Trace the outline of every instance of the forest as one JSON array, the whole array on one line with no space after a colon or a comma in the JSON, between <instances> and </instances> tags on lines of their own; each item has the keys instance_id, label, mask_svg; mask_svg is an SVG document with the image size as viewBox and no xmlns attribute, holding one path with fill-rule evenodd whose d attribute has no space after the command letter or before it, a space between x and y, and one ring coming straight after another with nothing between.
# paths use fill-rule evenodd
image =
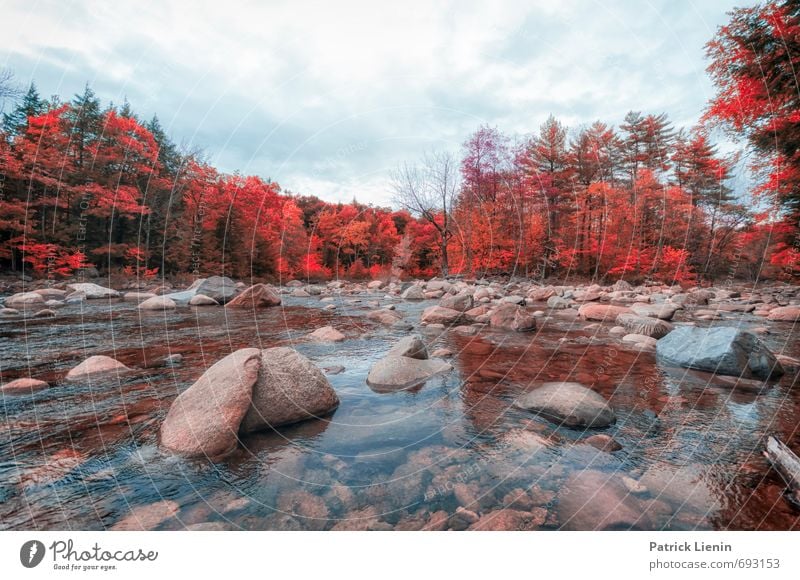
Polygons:
<instances>
[{"instance_id":1,"label":"forest","mask_svg":"<svg viewBox=\"0 0 800 580\"><path fill-rule=\"evenodd\" d=\"M618 126L599 120L584 126L568 127L552 116L528 135L510 135L489 124L477 127L457 152L431 152L400 164L390 179L395 208L358 203L358 190L349 204L326 202L306 192L295 194L266 177L220 173L196 151L184 151L167 135L158 118L140 119L129 103L104 105L89 86L69 100L41 97L34 83L19 93L3 117L0 138L0 269L41 278L60 279L92 267L103 273L142 277L223 275L264 280L403 277L514 275L535 279L656 281L695 284L726 278L791 280L800 276L800 193L800 97L794 76L800 47L800 7L787 0L736 11L707 45L708 71L717 91L696 127L675 127L665 112L629 112ZM721 135L742 145L735 153L722 154L715 142Z\"/></svg>"}]
</instances>

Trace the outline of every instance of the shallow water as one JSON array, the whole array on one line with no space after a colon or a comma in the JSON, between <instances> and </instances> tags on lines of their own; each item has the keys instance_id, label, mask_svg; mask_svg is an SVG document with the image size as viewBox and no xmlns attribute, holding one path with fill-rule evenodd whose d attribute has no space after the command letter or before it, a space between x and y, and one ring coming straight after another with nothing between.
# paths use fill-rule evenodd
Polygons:
<instances>
[{"instance_id":1,"label":"shallow water","mask_svg":"<svg viewBox=\"0 0 800 580\"><path fill-rule=\"evenodd\" d=\"M644 529L799 529L800 512L782 496L784 486L760 455L767 435L775 434L797 450L800 391L792 375L755 392L724 387L709 374L657 366L653 354L630 350L607 334L608 325L591 326L558 312L549 313L536 332L523 334L482 331L474 337L419 328L419 313L434 302L410 303L367 294L337 297L337 311L325 311L319 298L284 298L284 306L249 313L218 308L180 308L172 312L139 312L132 303L96 301L61 308L56 319L0 320L0 368L5 382L24 375L48 380L53 387L30 395L0 395L0 529L103 529L130 522L130 513L143 528L178 529L205 522L222 522L234 529L330 529L334 526L379 529L417 529L434 526L430 515L452 516L461 505L481 516L506 507L538 515L524 529L632 527ZM246 438L236 452L215 463L180 458L159 450L156 433L173 399L216 361L238 348L292 346L323 368L342 365L344 372L329 376L342 405L328 418ZM372 300L395 304L426 338L430 349L450 347L455 371L406 392L375 392L365 382L368 370L406 331L389 329L366 318ZM510 406L517 396L544 381L578 381L607 396L618 415L617 423L607 429L586 432L564 428ZM65 372L90 355L111 355L136 371L91 384L64 382ZM773 323L765 341L775 352L800 357L799 331L791 324ZM340 344L305 342L304 334L331 323L349 337ZM623 448L610 454L580 442L599 431L613 436ZM765 326L763 319L735 314L715 324ZM567 506L566 493L584 493L583 505L597 507L576 513ZM625 480L624 493L592 493L593 485L611 478L615 490ZM158 361L175 352L184 356L182 366L165 369ZM454 519L442 527L467 527Z\"/></svg>"}]
</instances>

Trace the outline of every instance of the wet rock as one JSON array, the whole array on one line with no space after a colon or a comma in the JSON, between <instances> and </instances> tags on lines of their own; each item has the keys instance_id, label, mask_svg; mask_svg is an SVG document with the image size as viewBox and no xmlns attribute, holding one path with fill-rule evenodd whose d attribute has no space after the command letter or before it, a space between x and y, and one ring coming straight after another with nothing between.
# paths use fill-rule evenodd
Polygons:
<instances>
[{"instance_id":1,"label":"wet rock","mask_svg":"<svg viewBox=\"0 0 800 580\"><path fill-rule=\"evenodd\" d=\"M297 519L305 529L319 531L325 528L329 519L329 511L323 499L306 491L300 490L285 492L279 496L277 504L278 510Z\"/></svg>"},{"instance_id":2,"label":"wet rock","mask_svg":"<svg viewBox=\"0 0 800 580\"><path fill-rule=\"evenodd\" d=\"M96 355L87 359L69 371L66 376L67 380L79 381L94 377L102 376L125 371L130 371L131 369L118 361L110 357L102 355Z\"/></svg>"},{"instance_id":3,"label":"wet rock","mask_svg":"<svg viewBox=\"0 0 800 580\"><path fill-rule=\"evenodd\" d=\"M480 518L477 513L459 506L454 514L449 519L450 528L457 531L466 530L472 525L478 522Z\"/></svg>"},{"instance_id":4,"label":"wet rock","mask_svg":"<svg viewBox=\"0 0 800 580\"><path fill-rule=\"evenodd\" d=\"M628 334L622 337L623 342L631 343L643 348L650 349L655 349L657 343L656 339L645 335L639 334Z\"/></svg>"},{"instance_id":5,"label":"wet rock","mask_svg":"<svg viewBox=\"0 0 800 580\"><path fill-rule=\"evenodd\" d=\"M217 521L211 521L207 522L201 522L185 526L183 530L190 531L228 531L237 529L233 525L227 522Z\"/></svg>"},{"instance_id":6,"label":"wet rock","mask_svg":"<svg viewBox=\"0 0 800 580\"><path fill-rule=\"evenodd\" d=\"M305 290L301 288L297 288L291 292L291 296L293 297L304 298L309 297L312 295L310 293Z\"/></svg>"},{"instance_id":7,"label":"wet rock","mask_svg":"<svg viewBox=\"0 0 800 580\"><path fill-rule=\"evenodd\" d=\"M253 387L258 377L261 364L261 351L254 348L237 350L214 364L190 387L175 399L161 428L161 444L171 450L185 455L220 456L233 449L237 445L239 427L251 404Z\"/></svg>"},{"instance_id":8,"label":"wet rock","mask_svg":"<svg viewBox=\"0 0 800 580\"><path fill-rule=\"evenodd\" d=\"M436 358L441 358L453 356L453 351L447 348L440 348L433 351L431 355Z\"/></svg>"},{"instance_id":9,"label":"wet rock","mask_svg":"<svg viewBox=\"0 0 800 580\"><path fill-rule=\"evenodd\" d=\"M524 332L535 330L536 326L536 318L519 305L510 304L502 304L491 314L490 321L491 328L511 331Z\"/></svg>"},{"instance_id":10,"label":"wet rock","mask_svg":"<svg viewBox=\"0 0 800 580\"><path fill-rule=\"evenodd\" d=\"M37 311L31 315L31 318L51 318L56 316L56 312L51 309L43 309Z\"/></svg>"},{"instance_id":11,"label":"wet rock","mask_svg":"<svg viewBox=\"0 0 800 580\"><path fill-rule=\"evenodd\" d=\"M437 375L451 371L453 367L444 361L436 359L423 360L400 356L388 356L374 364L369 373L367 383L371 386L384 389L402 389L420 384Z\"/></svg>"},{"instance_id":12,"label":"wet rock","mask_svg":"<svg viewBox=\"0 0 800 580\"><path fill-rule=\"evenodd\" d=\"M140 292L128 292L123 295L123 300L127 302L137 302L146 300L152 298L156 296L156 294L148 292Z\"/></svg>"},{"instance_id":13,"label":"wet rock","mask_svg":"<svg viewBox=\"0 0 800 580\"><path fill-rule=\"evenodd\" d=\"M428 359L429 357L427 348L421 336L417 335L412 335L402 339L391 348L387 354L387 357L397 356L401 357L405 357L422 360Z\"/></svg>"},{"instance_id":14,"label":"wet rock","mask_svg":"<svg viewBox=\"0 0 800 580\"><path fill-rule=\"evenodd\" d=\"M521 296L513 295L502 298L501 302L521 306L525 306L525 298Z\"/></svg>"},{"instance_id":15,"label":"wet rock","mask_svg":"<svg viewBox=\"0 0 800 580\"><path fill-rule=\"evenodd\" d=\"M791 322L800 322L800 306L786 306L782 307L778 307L770 310L768 317L769 320Z\"/></svg>"},{"instance_id":16,"label":"wet rock","mask_svg":"<svg viewBox=\"0 0 800 580\"><path fill-rule=\"evenodd\" d=\"M728 312L747 313L755 310L755 305L746 303L722 302L717 303L713 307L719 311Z\"/></svg>"},{"instance_id":17,"label":"wet rock","mask_svg":"<svg viewBox=\"0 0 800 580\"><path fill-rule=\"evenodd\" d=\"M432 306L426 309L425 309L421 317L421 322L429 324L454 324L460 321L463 316L462 312L439 306Z\"/></svg>"},{"instance_id":18,"label":"wet rock","mask_svg":"<svg viewBox=\"0 0 800 580\"><path fill-rule=\"evenodd\" d=\"M583 442L592 446L602 451L611 452L617 451L622 449L622 447L615 439L608 435L604 434L595 434L583 440Z\"/></svg>"},{"instance_id":19,"label":"wet rock","mask_svg":"<svg viewBox=\"0 0 800 580\"><path fill-rule=\"evenodd\" d=\"M176 302L166 296L155 296L144 301L138 305L138 309L142 310L157 311L169 310L177 307Z\"/></svg>"},{"instance_id":20,"label":"wet rock","mask_svg":"<svg viewBox=\"0 0 800 580\"><path fill-rule=\"evenodd\" d=\"M84 455L78 451L69 448L60 450L45 458L44 463L26 471L21 474L19 482L20 486L23 490L28 488L49 485L57 482L61 480L83 463L87 459Z\"/></svg>"},{"instance_id":21,"label":"wet rock","mask_svg":"<svg viewBox=\"0 0 800 580\"><path fill-rule=\"evenodd\" d=\"M328 367L324 367L323 369L326 374L331 375L336 375L341 373L345 371L345 367L340 365L336 365L334 366Z\"/></svg>"},{"instance_id":22,"label":"wet rock","mask_svg":"<svg viewBox=\"0 0 800 580\"><path fill-rule=\"evenodd\" d=\"M41 294L34 292L26 292L24 293L17 293L5 299L4 306L8 308L22 309L40 306L44 306L45 300Z\"/></svg>"},{"instance_id":23,"label":"wet rock","mask_svg":"<svg viewBox=\"0 0 800 580\"><path fill-rule=\"evenodd\" d=\"M27 394L48 388L50 386L47 382L31 378L20 378L6 383L0 387L0 391L5 395L20 394Z\"/></svg>"},{"instance_id":24,"label":"wet rock","mask_svg":"<svg viewBox=\"0 0 800 580\"><path fill-rule=\"evenodd\" d=\"M490 310L489 306L485 305L480 306L476 307L469 310L464 313L464 316L467 321L474 322L478 320L485 315L489 314Z\"/></svg>"},{"instance_id":25,"label":"wet rock","mask_svg":"<svg viewBox=\"0 0 800 580\"><path fill-rule=\"evenodd\" d=\"M520 531L536 529L542 526L545 522L547 515L547 511L542 508L534 508L533 512L528 512L505 508L491 511L481 516L479 520L470 526L468 530L489 531Z\"/></svg>"},{"instance_id":26,"label":"wet rock","mask_svg":"<svg viewBox=\"0 0 800 580\"><path fill-rule=\"evenodd\" d=\"M281 304L281 298L272 287L262 284L256 284L244 290L238 295L229 301L225 306L231 308L259 308L277 306Z\"/></svg>"},{"instance_id":27,"label":"wet rock","mask_svg":"<svg viewBox=\"0 0 800 580\"><path fill-rule=\"evenodd\" d=\"M391 326L398 322L402 322L402 315L396 311L384 309L381 309L372 311L367 314L367 318L388 326Z\"/></svg>"},{"instance_id":28,"label":"wet rock","mask_svg":"<svg viewBox=\"0 0 800 580\"><path fill-rule=\"evenodd\" d=\"M444 308L454 310L460 312L465 312L473 308L473 298L471 294L465 293L460 293L455 295L442 298L439 305Z\"/></svg>"},{"instance_id":29,"label":"wet rock","mask_svg":"<svg viewBox=\"0 0 800 580\"><path fill-rule=\"evenodd\" d=\"M527 295L528 300L535 302L540 302L547 301L551 297L555 295L555 289L551 286L541 288L534 288L529 291Z\"/></svg>"},{"instance_id":30,"label":"wet rock","mask_svg":"<svg viewBox=\"0 0 800 580\"><path fill-rule=\"evenodd\" d=\"M66 297L67 291L61 289L53 288L43 288L32 291L39 294L46 300L56 300L63 301Z\"/></svg>"},{"instance_id":31,"label":"wet rock","mask_svg":"<svg viewBox=\"0 0 800 580\"><path fill-rule=\"evenodd\" d=\"M260 371L252 392L252 403L240 426L240 431L247 433L269 428L290 424L313 418L318 418L328 415L338 407L339 399L330 383L318 367L305 357L292 349L284 347L261 350L261 364Z\"/></svg>"},{"instance_id":32,"label":"wet rock","mask_svg":"<svg viewBox=\"0 0 800 580\"><path fill-rule=\"evenodd\" d=\"M380 280L373 280L367 284L367 288L371 290L378 290L383 288L386 284L384 281Z\"/></svg>"},{"instance_id":33,"label":"wet rock","mask_svg":"<svg viewBox=\"0 0 800 580\"><path fill-rule=\"evenodd\" d=\"M672 319L675 313L679 309L678 305L670 304L647 304L635 303L630 306L630 309L637 315L644 317L650 317L668 321Z\"/></svg>"},{"instance_id":34,"label":"wet rock","mask_svg":"<svg viewBox=\"0 0 800 580\"><path fill-rule=\"evenodd\" d=\"M555 309L566 309L571 307L575 303L571 300L567 299L560 296L552 296L547 299L547 304L548 308Z\"/></svg>"},{"instance_id":35,"label":"wet rock","mask_svg":"<svg viewBox=\"0 0 800 580\"><path fill-rule=\"evenodd\" d=\"M424 291L421 286L416 285L412 285L407 288L400 296L405 300L415 301L418 300L424 300L425 296Z\"/></svg>"},{"instance_id":36,"label":"wet rock","mask_svg":"<svg viewBox=\"0 0 800 580\"><path fill-rule=\"evenodd\" d=\"M201 294L197 293L191 298L188 303L191 306L217 306L221 304L211 297Z\"/></svg>"},{"instance_id":37,"label":"wet rock","mask_svg":"<svg viewBox=\"0 0 800 580\"><path fill-rule=\"evenodd\" d=\"M234 298L239 292L236 282L229 277L221 276L212 276L203 280L195 287L196 295L201 295L209 297L219 304L225 304Z\"/></svg>"},{"instance_id":38,"label":"wet rock","mask_svg":"<svg viewBox=\"0 0 800 580\"><path fill-rule=\"evenodd\" d=\"M611 287L615 291L632 291L633 287L631 284L624 280L619 280Z\"/></svg>"},{"instance_id":39,"label":"wet rock","mask_svg":"<svg viewBox=\"0 0 800 580\"><path fill-rule=\"evenodd\" d=\"M524 395L515 401L515 406L539 414L552 421L573 428L604 427L613 424L616 420L616 416L613 410L602 396L578 383L564 382L545 383L540 387Z\"/></svg>"},{"instance_id":40,"label":"wet rock","mask_svg":"<svg viewBox=\"0 0 800 580\"><path fill-rule=\"evenodd\" d=\"M754 335L734 327L703 328L683 326L676 329L657 342L656 352L659 361L670 365L707 371L725 375L764 378L778 377L783 374L783 369L775 357L763 343Z\"/></svg>"},{"instance_id":41,"label":"wet rock","mask_svg":"<svg viewBox=\"0 0 800 580\"><path fill-rule=\"evenodd\" d=\"M95 299L112 298L116 298L120 296L119 292L115 290L97 285L93 283L77 283L73 284L69 284L67 287L74 292L81 292L89 300Z\"/></svg>"},{"instance_id":42,"label":"wet rock","mask_svg":"<svg viewBox=\"0 0 800 580\"><path fill-rule=\"evenodd\" d=\"M578 314L586 320L603 321L616 321L619 315L632 312L629 308L605 304L591 303L584 303L578 310Z\"/></svg>"},{"instance_id":43,"label":"wet rock","mask_svg":"<svg viewBox=\"0 0 800 580\"><path fill-rule=\"evenodd\" d=\"M175 517L181 508L176 501L164 500L149 505L136 507L132 509L130 513L112 527L111 529L117 531L153 530L159 525L167 520Z\"/></svg>"},{"instance_id":44,"label":"wet rock","mask_svg":"<svg viewBox=\"0 0 800 580\"><path fill-rule=\"evenodd\" d=\"M19 314L19 310L12 308L6 308L0 307L0 316L15 316Z\"/></svg>"},{"instance_id":45,"label":"wet rock","mask_svg":"<svg viewBox=\"0 0 800 580\"><path fill-rule=\"evenodd\" d=\"M642 316L635 314L621 314L616 318L616 323L624 328L630 334L644 335L656 339L662 338L674 329L673 325L661 319Z\"/></svg>"},{"instance_id":46,"label":"wet rock","mask_svg":"<svg viewBox=\"0 0 800 580\"><path fill-rule=\"evenodd\" d=\"M651 524L644 513L643 507L615 474L587 469L575 473L569 477L558 495L558 516L562 529L587 531L604 530L628 530L649 529Z\"/></svg>"},{"instance_id":47,"label":"wet rock","mask_svg":"<svg viewBox=\"0 0 800 580\"><path fill-rule=\"evenodd\" d=\"M318 329L308 335L308 338L315 341L326 342L339 342L345 340L345 335L333 327L331 326L326 326Z\"/></svg>"}]
</instances>

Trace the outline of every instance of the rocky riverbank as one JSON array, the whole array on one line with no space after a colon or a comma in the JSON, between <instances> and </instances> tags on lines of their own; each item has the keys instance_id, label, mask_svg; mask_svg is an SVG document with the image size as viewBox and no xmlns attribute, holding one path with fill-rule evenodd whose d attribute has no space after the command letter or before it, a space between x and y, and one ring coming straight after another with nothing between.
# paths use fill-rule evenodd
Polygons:
<instances>
[{"instance_id":1,"label":"rocky riverbank","mask_svg":"<svg viewBox=\"0 0 800 580\"><path fill-rule=\"evenodd\" d=\"M315 529L738 528L760 521L764 529L786 529L799 515L761 453L768 435L777 434L797 450L800 291L789 285L682 289L662 285L544 286L526 281L450 280L309 284L294 280L281 287L211 277L184 288L131 284L114 289L86 281L47 286L31 282L4 298L0 315L4 444L0 476L1 514L8 527L59 528L66 513L86 527ZM73 502L67 507L47 493L61 489ZM234 487L221 485L219 469L233 476ZM172 471L155 475L147 467L156 465ZM122 478L124 491L113 489Z\"/></svg>"}]
</instances>

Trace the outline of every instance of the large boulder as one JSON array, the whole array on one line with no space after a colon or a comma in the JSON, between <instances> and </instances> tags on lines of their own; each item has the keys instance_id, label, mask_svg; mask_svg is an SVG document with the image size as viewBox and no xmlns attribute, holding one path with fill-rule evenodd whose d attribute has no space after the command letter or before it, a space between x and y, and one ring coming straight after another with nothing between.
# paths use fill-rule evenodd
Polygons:
<instances>
[{"instance_id":1,"label":"large boulder","mask_svg":"<svg viewBox=\"0 0 800 580\"><path fill-rule=\"evenodd\" d=\"M164 295L160 296L154 296L145 300L138 305L138 309L142 310L159 311L175 309L177 305L173 300Z\"/></svg>"},{"instance_id":2,"label":"large boulder","mask_svg":"<svg viewBox=\"0 0 800 580\"><path fill-rule=\"evenodd\" d=\"M444 308L455 310L461 312L465 312L469 310L473 307L473 299L472 295L464 292L458 293L460 294L446 296L441 299L439 305Z\"/></svg>"},{"instance_id":3,"label":"large boulder","mask_svg":"<svg viewBox=\"0 0 800 580\"><path fill-rule=\"evenodd\" d=\"M75 283L73 284L69 284L67 287L74 292L80 292L84 294L87 300L88 299L116 298L120 296L119 292L115 290L97 285L93 283Z\"/></svg>"},{"instance_id":4,"label":"large boulder","mask_svg":"<svg viewBox=\"0 0 800 580\"><path fill-rule=\"evenodd\" d=\"M593 303L585 303L578 309L578 314L586 320L601 321L615 321L620 314L632 312L629 308L605 304Z\"/></svg>"},{"instance_id":5,"label":"large boulder","mask_svg":"<svg viewBox=\"0 0 800 580\"><path fill-rule=\"evenodd\" d=\"M784 370L771 351L754 335L734 327L701 328L690 326L683 326L676 329L657 342L656 350L658 360L666 364L712 372L717 374L760 378L765 379L782 375Z\"/></svg>"},{"instance_id":6,"label":"large boulder","mask_svg":"<svg viewBox=\"0 0 800 580\"><path fill-rule=\"evenodd\" d=\"M658 339L665 336L674 329L673 325L661 319L642 316L635 314L623 313L618 316L616 320L617 324L625 328L628 333L642 335Z\"/></svg>"},{"instance_id":7,"label":"large boulder","mask_svg":"<svg viewBox=\"0 0 800 580\"><path fill-rule=\"evenodd\" d=\"M222 455L233 449L237 444L240 425L251 404L253 386L257 380L261 364L261 350L254 348L239 350L220 360L207 370L193 385L178 396L173 403L161 428L161 443L168 449L188 456L201 455L214 457Z\"/></svg>"},{"instance_id":8,"label":"large boulder","mask_svg":"<svg viewBox=\"0 0 800 580\"><path fill-rule=\"evenodd\" d=\"M338 406L338 398L324 375L307 359L291 349L282 347L263 350L252 348L238 350L219 361L205 372L200 379L174 401L161 428L161 442L166 448L185 455L221 456L235 447L240 434L292 423L327 414Z\"/></svg>"},{"instance_id":9,"label":"large boulder","mask_svg":"<svg viewBox=\"0 0 800 580\"><path fill-rule=\"evenodd\" d=\"M420 321L427 324L455 324L463 318L463 312L443 307L438 305L436 306L432 306L424 310Z\"/></svg>"},{"instance_id":10,"label":"large boulder","mask_svg":"<svg viewBox=\"0 0 800 580\"><path fill-rule=\"evenodd\" d=\"M238 293L238 289L235 281L230 278L223 276L212 276L203 280L196 288L196 294L208 296L220 304L226 303L235 297Z\"/></svg>"},{"instance_id":11,"label":"large boulder","mask_svg":"<svg viewBox=\"0 0 800 580\"><path fill-rule=\"evenodd\" d=\"M247 433L294 423L308 419L321 417L331 413L339 404L338 396L324 374L308 359L290 348L284 347L264 349L261 353L261 362L260 371L252 392L252 402L240 426L240 432Z\"/></svg>"},{"instance_id":12,"label":"large boulder","mask_svg":"<svg viewBox=\"0 0 800 580\"><path fill-rule=\"evenodd\" d=\"M244 290L238 295L227 303L225 307L236 308L257 308L277 306L281 304L281 298L274 289L269 286L262 284L256 284Z\"/></svg>"},{"instance_id":13,"label":"large boulder","mask_svg":"<svg viewBox=\"0 0 800 580\"><path fill-rule=\"evenodd\" d=\"M800 322L800 306L785 306L771 309L767 318L774 321Z\"/></svg>"},{"instance_id":14,"label":"large boulder","mask_svg":"<svg viewBox=\"0 0 800 580\"><path fill-rule=\"evenodd\" d=\"M578 383L570 382L551 382L544 384L540 387L527 393L515 401L515 406L538 414L552 421L572 428L605 427L616 422L616 415L604 397Z\"/></svg>"},{"instance_id":15,"label":"large boulder","mask_svg":"<svg viewBox=\"0 0 800 580\"><path fill-rule=\"evenodd\" d=\"M536 320L534 316L522 307L511 303L504 303L497 307L491 315L490 320L491 327L504 330L523 332L535 330L536 326Z\"/></svg>"},{"instance_id":16,"label":"large boulder","mask_svg":"<svg viewBox=\"0 0 800 580\"><path fill-rule=\"evenodd\" d=\"M17 309L22 309L34 307L44 306L45 299L41 294L34 292L27 292L23 293L18 293L6 298L4 305L5 307Z\"/></svg>"},{"instance_id":17,"label":"large boulder","mask_svg":"<svg viewBox=\"0 0 800 580\"><path fill-rule=\"evenodd\" d=\"M402 298L406 300L424 300L425 296L424 291L421 286L417 285L412 285L404 291L401 295Z\"/></svg>"},{"instance_id":18,"label":"large boulder","mask_svg":"<svg viewBox=\"0 0 800 580\"><path fill-rule=\"evenodd\" d=\"M66 376L67 380L77 381L120 372L130 371L129 367L110 357L102 355L98 355L90 357L69 371Z\"/></svg>"}]
</instances>

